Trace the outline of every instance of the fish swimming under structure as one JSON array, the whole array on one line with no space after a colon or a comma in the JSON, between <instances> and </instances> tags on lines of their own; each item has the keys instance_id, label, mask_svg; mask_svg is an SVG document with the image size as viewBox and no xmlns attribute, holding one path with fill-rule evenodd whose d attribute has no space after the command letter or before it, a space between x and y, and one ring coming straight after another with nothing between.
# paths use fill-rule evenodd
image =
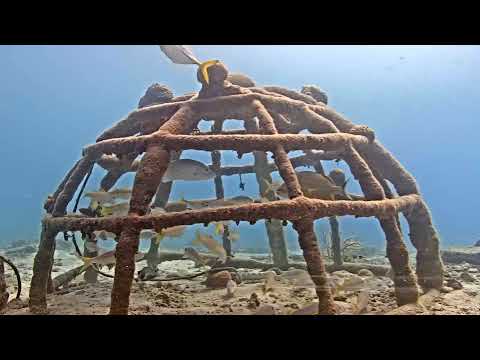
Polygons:
<instances>
[{"instance_id":1,"label":"fish swimming under structure","mask_svg":"<svg viewBox=\"0 0 480 360\"><path fill-rule=\"evenodd\" d=\"M214 178L216 175L214 171L204 164L198 161L190 159L180 159L170 164L162 178L162 182L168 182L177 180L192 181L208 180Z\"/></svg>"},{"instance_id":2,"label":"fish swimming under structure","mask_svg":"<svg viewBox=\"0 0 480 360\"><path fill-rule=\"evenodd\" d=\"M328 200L351 200L351 197L346 193L345 189L347 182L346 180L342 186L338 186L328 177L321 174L309 171L296 172L296 174L303 193L306 197ZM288 189L285 183L279 184L268 184L268 190L273 192L284 198L288 198Z\"/></svg>"}]
</instances>

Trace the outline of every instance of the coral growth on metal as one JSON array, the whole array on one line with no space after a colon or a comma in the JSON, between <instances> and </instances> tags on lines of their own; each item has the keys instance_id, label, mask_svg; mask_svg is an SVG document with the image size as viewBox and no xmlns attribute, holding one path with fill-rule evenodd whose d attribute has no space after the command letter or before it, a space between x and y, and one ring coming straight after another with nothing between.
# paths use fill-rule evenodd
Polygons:
<instances>
[{"instance_id":1,"label":"coral growth on metal","mask_svg":"<svg viewBox=\"0 0 480 360\"><path fill-rule=\"evenodd\" d=\"M127 314L130 290L134 272L134 255L138 248L139 232L143 229L160 229L172 226L226 220L255 222L260 219L278 219L291 221L296 229L309 272L316 286L320 314L335 314L335 306L327 282L327 277L313 228L313 220L329 216L353 215L357 217L376 217L385 233L388 256L392 265L398 304L417 301L418 293L417 281L423 288L442 287L443 276L437 233L433 226L429 210L420 195L415 180L375 138L373 130L365 126L356 125L322 102L327 96L317 96L311 85L302 93L275 86L258 87L254 86L243 87L230 83L226 66L221 63L209 68L210 84L203 84L200 93L176 97L168 96L164 102L157 100L155 105L139 108L99 136L96 143L84 148L83 155L45 205L48 214L43 223L42 241L36 259L30 301L31 310L46 307L45 291L54 246L51 237L62 231L82 231L105 230L121 235L117 246L117 262L112 293L111 314ZM287 186L290 199L218 208L211 208L148 216L148 209L170 160L170 152L187 149L211 151L218 150L233 150L241 154L257 150L273 152L276 167ZM348 164L353 175L360 183L365 199L352 201L327 201L304 197L294 170L295 163L301 164L303 159L289 159L288 151L304 150L307 157L329 160L341 158ZM86 174L95 162L109 172L102 182L102 188L107 191L123 173L132 171L136 173L128 217L89 218L82 216L66 216L66 208ZM236 119L245 121L245 131L202 133L194 131L201 119L221 122L226 119ZM417 250L416 276L411 270L397 215L400 211L404 214L408 222L410 239ZM393 185L399 196L393 197L386 179ZM227 174L230 168L221 168ZM143 153L141 161L135 159Z\"/></svg>"}]
</instances>

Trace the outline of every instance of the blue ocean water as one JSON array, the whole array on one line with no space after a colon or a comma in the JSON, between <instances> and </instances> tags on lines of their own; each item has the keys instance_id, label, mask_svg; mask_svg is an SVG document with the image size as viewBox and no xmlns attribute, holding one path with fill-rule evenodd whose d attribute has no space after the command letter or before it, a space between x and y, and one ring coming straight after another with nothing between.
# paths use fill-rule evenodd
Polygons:
<instances>
[{"instance_id":1,"label":"blue ocean water","mask_svg":"<svg viewBox=\"0 0 480 360\"><path fill-rule=\"evenodd\" d=\"M330 105L357 124L365 124L375 129L376 136L416 178L424 197L431 209L434 221L440 233L443 245L470 244L479 239L477 203L480 195L478 180L480 176L478 138L480 111L480 46L236 46L192 46L199 59L221 59L232 72L242 72L252 77L261 85L278 85L298 90L305 84L315 84L328 92ZM38 237L44 201L79 157L83 146L94 142L97 135L137 107L138 101L148 86L155 82L168 85L176 95L200 90L195 67L171 64L156 46L0 46L0 130L2 137L0 155L3 160L0 193L0 243ZM367 245L384 247L383 235L376 220L345 217L340 220L342 235L355 235ZM179 182L174 185L171 199L196 199L214 197L215 193L213 181ZM243 222L240 226L241 238L236 246L266 248L268 244L263 221L253 226ZM258 197L258 186L253 175L244 176L245 192L240 191L238 176L223 177L226 196L245 195ZM223 158L228 166L252 163L253 157L247 154L239 161L235 153L224 151ZM182 239L166 240L166 247L180 247L193 240L193 228ZM95 191L104 172L97 167L86 189ZM187 150L183 155L210 163L209 153ZM298 249L296 234L289 226L287 236L290 248ZM322 219L316 223L318 232L328 231L328 221ZM119 186L132 185L133 174L121 178ZM351 192L360 192L359 185L352 181L347 189ZM228 127L238 128L241 123L230 121ZM347 170L346 163L339 163L339 168ZM203 123L203 129L207 129L210 123Z\"/></svg>"}]
</instances>

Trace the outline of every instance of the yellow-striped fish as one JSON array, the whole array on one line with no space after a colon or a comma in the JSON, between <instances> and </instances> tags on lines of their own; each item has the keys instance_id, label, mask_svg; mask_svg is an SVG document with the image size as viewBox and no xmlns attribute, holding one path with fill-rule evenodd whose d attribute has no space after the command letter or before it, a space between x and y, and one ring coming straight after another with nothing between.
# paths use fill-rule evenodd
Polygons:
<instances>
[{"instance_id":1,"label":"yellow-striped fish","mask_svg":"<svg viewBox=\"0 0 480 360\"><path fill-rule=\"evenodd\" d=\"M153 239L157 245L158 244L159 244L161 240L168 237L173 238L181 237L184 233L187 227L186 225L177 225L179 226L175 226L167 228L162 229L160 233L156 235Z\"/></svg>"},{"instance_id":2,"label":"yellow-striped fish","mask_svg":"<svg viewBox=\"0 0 480 360\"><path fill-rule=\"evenodd\" d=\"M128 215L129 207L129 202L124 202L116 204L107 206L102 206L100 210L101 217L114 216L126 216Z\"/></svg>"},{"instance_id":3,"label":"yellow-striped fish","mask_svg":"<svg viewBox=\"0 0 480 360\"><path fill-rule=\"evenodd\" d=\"M219 63L219 60L209 60L204 62L200 62L194 55L192 50L189 46L185 45L158 45L162 51L173 63L180 64L193 64L198 65L203 78L208 86L209 82L208 68L214 65Z\"/></svg>"},{"instance_id":4,"label":"yellow-striped fish","mask_svg":"<svg viewBox=\"0 0 480 360\"><path fill-rule=\"evenodd\" d=\"M197 230L195 238L192 242L192 244L197 245L202 245L208 249L208 250L216 255L218 255L222 261L227 259L226 258L226 252L222 245L217 242L213 237Z\"/></svg>"},{"instance_id":5,"label":"yellow-striped fish","mask_svg":"<svg viewBox=\"0 0 480 360\"><path fill-rule=\"evenodd\" d=\"M226 221L224 221L214 222L214 226L215 226L214 230L214 234L218 236L218 235L222 235L224 232L224 226L227 225L227 226L232 222L228 220Z\"/></svg>"},{"instance_id":6,"label":"yellow-striped fish","mask_svg":"<svg viewBox=\"0 0 480 360\"><path fill-rule=\"evenodd\" d=\"M203 62L199 65L200 71L204 80L207 85L209 85L209 81L208 68L219 63L219 60L211 60Z\"/></svg>"}]
</instances>

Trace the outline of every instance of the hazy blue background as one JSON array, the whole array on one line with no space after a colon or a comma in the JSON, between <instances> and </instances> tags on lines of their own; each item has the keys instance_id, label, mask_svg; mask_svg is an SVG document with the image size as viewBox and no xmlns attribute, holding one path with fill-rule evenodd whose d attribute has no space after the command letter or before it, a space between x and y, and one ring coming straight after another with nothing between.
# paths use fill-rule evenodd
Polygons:
<instances>
[{"instance_id":1,"label":"hazy blue background","mask_svg":"<svg viewBox=\"0 0 480 360\"><path fill-rule=\"evenodd\" d=\"M480 174L478 140L480 112L480 46L193 46L196 55L202 60L215 58L223 60L230 70L249 74L261 85L274 84L299 90L304 84L316 84L328 92L331 105L356 123L366 124L375 129L378 138L417 179L423 195L431 208L434 220L446 245L455 243L470 244L480 237L478 211L479 191L478 180ZM195 67L171 64L156 46L0 46L0 122L2 170L0 193L0 242L37 237L45 198L54 191L66 172L80 156L82 147L95 141L97 135L136 107L147 87L154 82L168 84L176 95L198 90ZM366 243L383 246L383 236L375 220L346 218L341 219L342 230L345 235L357 234ZM215 196L213 181L194 183L176 183L172 197L202 198ZM264 225L261 221L253 227L241 224L242 239L237 246L266 246ZM247 190L244 194L238 188L238 177L224 178L227 197L241 194L256 196L258 189L253 176L246 176ZM223 152L229 164L245 164L253 159L247 155L240 161L231 152ZM87 189L95 189L104 172L97 167ZM209 153L187 152L192 155L209 163ZM289 228L288 240L296 248L296 234ZM120 185L131 184L132 175L121 179ZM349 191L358 191L358 184L349 184ZM319 230L328 229L323 219L318 225ZM191 230L179 245L192 239ZM170 247L177 244L168 240ZM340 168L347 169L342 162Z\"/></svg>"}]
</instances>

